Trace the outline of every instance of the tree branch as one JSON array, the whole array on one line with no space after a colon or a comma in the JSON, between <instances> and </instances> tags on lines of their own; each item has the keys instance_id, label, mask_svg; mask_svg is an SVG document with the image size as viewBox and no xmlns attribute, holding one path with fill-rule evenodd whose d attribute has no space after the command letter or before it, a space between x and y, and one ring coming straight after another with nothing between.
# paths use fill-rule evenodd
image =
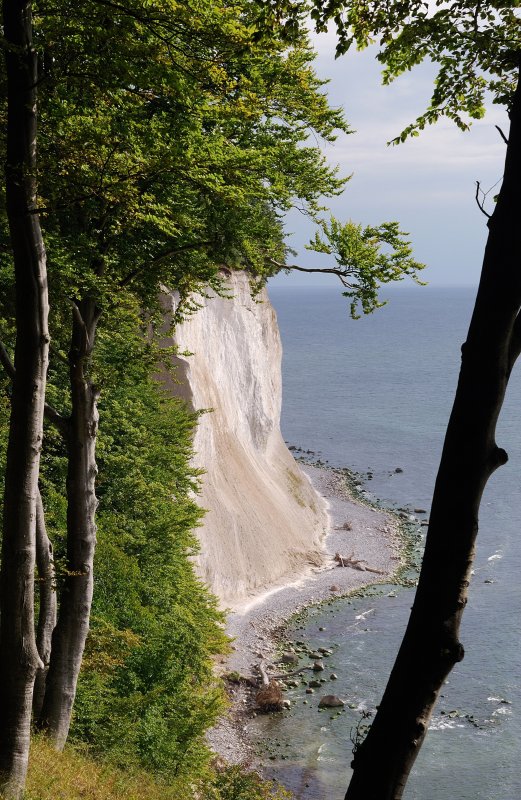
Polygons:
<instances>
[{"instance_id":1,"label":"tree branch","mask_svg":"<svg viewBox=\"0 0 521 800\"><path fill-rule=\"evenodd\" d=\"M52 406L46 402L44 406L44 413L46 420L55 425L65 439L69 435L70 427L70 419L61 414Z\"/></svg>"},{"instance_id":2,"label":"tree branch","mask_svg":"<svg viewBox=\"0 0 521 800\"><path fill-rule=\"evenodd\" d=\"M68 434L69 426L69 419L60 414L56 409L46 402L44 406L44 414L46 419L54 424L65 437ZM16 374L16 370L7 350L2 342L0 340L0 362L9 378L13 380Z\"/></svg>"},{"instance_id":3,"label":"tree branch","mask_svg":"<svg viewBox=\"0 0 521 800\"><path fill-rule=\"evenodd\" d=\"M15 368L7 350L2 342L0 340L0 361L2 364L6 373L11 380L15 377Z\"/></svg>"},{"instance_id":4,"label":"tree branch","mask_svg":"<svg viewBox=\"0 0 521 800\"><path fill-rule=\"evenodd\" d=\"M521 355L521 312L519 312L515 320L512 330L509 347L509 374L514 366L518 357Z\"/></svg>"},{"instance_id":5,"label":"tree branch","mask_svg":"<svg viewBox=\"0 0 521 800\"><path fill-rule=\"evenodd\" d=\"M298 271L310 273L332 274L337 276L345 288L353 288L353 284L349 283L348 278L353 272L348 268L308 268L293 264L282 264L274 259L270 259L270 262L275 266L281 269Z\"/></svg>"},{"instance_id":6,"label":"tree branch","mask_svg":"<svg viewBox=\"0 0 521 800\"><path fill-rule=\"evenodd\" d=\"M75 300L71 301L72 309L72 314L75 321L81 331L83 339L79 355L84 356L88 352L89 346L89 337L86 323L80 311L78 304L74 301Z\"/></svg>"},{"instance_id":7,"label":"tree branch","mask_svg":"<svg viewBox=\"0 0 521 800\"><path fill-rule=\"evenodd\" d=\"M211 241L202 241L170 249L159 254L150 260L144 263L139 267L134 270L119 282L119 288L124 288L130 284L135 278L148 268L156 265L173 256L192 250L202 249L215 243Z\"/></svg>"},{"instance_id":8,"label":"tree branch","mask_svg":"<svg viewBox=\"0 0 521 800\"><path fill-rule=\"evenodd\" d=\"M499 133L505 144L508 145L509 143L508 139L502 130L498 125L495 125L495 126Z\"/></svg>"},{"instance_id":9,"label":"tree branch","mask_svg":"<svg viewBox=\"0 0 521 800\"><path fill-rule=\"evenodd\" d=\"M491 215L486 212L484 208L483 202L480 202L479 195L480 191L482 191L480 186L480 182L476 180L476 192L475 196L476 202L479 208L484 215L489 219L491 218ZM485 196L483 192L481 193Z\"/></svg>"}]
</instances>

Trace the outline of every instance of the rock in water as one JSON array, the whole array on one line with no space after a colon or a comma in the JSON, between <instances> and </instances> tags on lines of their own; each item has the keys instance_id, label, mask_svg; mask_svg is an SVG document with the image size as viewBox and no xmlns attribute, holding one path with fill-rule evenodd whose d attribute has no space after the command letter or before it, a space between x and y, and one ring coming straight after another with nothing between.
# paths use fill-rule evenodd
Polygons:
<instances>
[{"instance_id":1,"label":"rock in water","mask_svg":"<svg viewBox=\"0 0 521 800\"><path fill-rule=\"evenodd\" d=\"M320 699L319 708L329 708L344 707L346 702L335 695L326 695Z\"/></svg>"}]
</instances>

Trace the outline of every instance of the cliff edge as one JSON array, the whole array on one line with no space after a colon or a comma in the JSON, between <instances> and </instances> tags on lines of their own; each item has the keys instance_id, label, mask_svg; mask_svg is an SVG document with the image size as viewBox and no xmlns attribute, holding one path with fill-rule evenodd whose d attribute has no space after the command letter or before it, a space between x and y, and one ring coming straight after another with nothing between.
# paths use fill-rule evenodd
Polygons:
<instances>
[{"instance_id":1,"label":"cliff edge","mask_svg":"<svg viewBox=\"0 0 521 800\"><path fill-rule=\"evenodd\" d=\"M196 466L204 469L200 502L207 511L202 527L197 532L202 547L197 559L198 572L225 606L238 607L247 599L282 583L323 560L321 541L327 526L326 504L302 472L285 445L280 430L280 418L282 391L281 370L282 350L276 315L265 290L252 299L248 278L245 273L233 273L228 280L231 299L215 296L196 298L202 307L189 319L176 327L175 340L181 354L187 350L193 355L177 357L179 385L170 384L171 390L186 399L195 410L212 409L201 415L194 442ZM176 296L170 296L168 302L175 308Z\"/></svg>"}]
</instances>

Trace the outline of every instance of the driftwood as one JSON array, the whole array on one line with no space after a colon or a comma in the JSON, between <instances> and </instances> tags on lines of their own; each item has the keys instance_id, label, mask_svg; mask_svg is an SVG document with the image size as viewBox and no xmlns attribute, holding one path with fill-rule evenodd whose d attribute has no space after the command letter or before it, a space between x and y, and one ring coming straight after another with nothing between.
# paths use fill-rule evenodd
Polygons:
<instances>
[{"instance_id":1,"label":"driftwood","mask_svg":"<svg viewBox=\"0 0 521 800\"><path fill-rule=\"evenodd\" d=\"M367 571L378 574L386 574L386 571L368 567L366 561L357 559L354 558L354 553L352 553L348 556L342 556L337 552L334 557L334 559L340 567L348 567L362 571Z\"/></svg>"},{"instance_id":2,"label":"driftwood","mask_svg":"<svg viewBox=\"0 0 521 800\"><path fill-rule=\"evenodd\" d=\"M266 669L265 662L261 661L257 666L258 669L261 676L263 686L268 686L270 682L270 677L267 672Z\"/></svg>"},{"instance_id":3,"label":"driftwood","mask_svg":"<svg viewBox=\"0 0 521 800\"><path fill-rule=\"evenodd\" d=\"M290 672L286 672L271 676L270 675L271 679L276 680L284 680L285 678L300 674L301 672L315 669L311 664L310 666L304 666Z\"/></svg>"},{"instance_id":4,"label":"driftwood","mask_svg":"<svg viewBox=\"0 0 521 800\"><path fill-rule=\"evenodd\" d=\"M261 661L257 666L262 682L262 686L255 697L258 709L263 712L280 711L284 708L284 699L281 687L278 681L307 670L312 670L313 666L307 666L293 671L275 675L268 674L266 662Z\"/></svg>"},{"instance_id":5,"label":"driftwood","mask_svg":"<svg viewBox=\"0 0 521 800\"><path fill-rule=\"evenodd\" d=\"M290 672L286 672L275 675L268 675L264 660L257 665L257 667L260 673L263 685L265 686L269 685L270 681L279 680L283 680L288 677L296 675L304 671L313 670L313 666L304 666Z\"/></svg>"},{"instance_id":6,"label":"driftwood","mask_svg":"<svg viewBox=\"0 0 521 800\"><path fill-rule=\"evenodd\" d=\"M262 688L257 692L256 699L257 706L261 712L280 711L283 709L283 695L279 683L268 674L266 668L265 663L261 661L258 665L258 669L260 673L262 681Z\"/></svg>"}]
</instances>

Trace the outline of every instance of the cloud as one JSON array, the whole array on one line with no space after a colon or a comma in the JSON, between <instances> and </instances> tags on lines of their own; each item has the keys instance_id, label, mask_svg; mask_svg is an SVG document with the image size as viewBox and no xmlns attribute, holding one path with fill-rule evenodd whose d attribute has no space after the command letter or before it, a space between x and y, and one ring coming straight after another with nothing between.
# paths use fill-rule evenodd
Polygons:
<instances>
[{"instance_id":1,"label":"cloud","mask_svg":"<svg viewBox=\"0 0 521 800\"><path fill-rule=\"evenodd\" d=\"M442 120L415 138L397 147L387 147L386 142L395 136L427 107L432 90L436 67L426 62L388 86L381 86L380 66L375 59L375 47L361 53L353 52L335 61L334 54L336 37L333 31L312 37L318 53L314 66L321 77L331 79L325 89L332 105L342 106L355 133L340 136L334 145L324 145L324 152L330 163L339 164L343 175L354 174L344 194L329 203L334 214L342 219L350 218L368 224L396 218L411 235L418 258L431 264L428 279L435 283L471 283L477 281L486 232L485 222L474 201L475 181L479 180L486 190L501 179L505 147L494 125L508 130L506 115L500 108L491 105L484 120L476 121L468 133L461 132L450 121ZM299 259L308 265L317 255L307 253L302 247L312 234L308 221L295 213L288 218L288 228L296 232L290 243L299 251Z\"/></svg>"}]
</instances>

